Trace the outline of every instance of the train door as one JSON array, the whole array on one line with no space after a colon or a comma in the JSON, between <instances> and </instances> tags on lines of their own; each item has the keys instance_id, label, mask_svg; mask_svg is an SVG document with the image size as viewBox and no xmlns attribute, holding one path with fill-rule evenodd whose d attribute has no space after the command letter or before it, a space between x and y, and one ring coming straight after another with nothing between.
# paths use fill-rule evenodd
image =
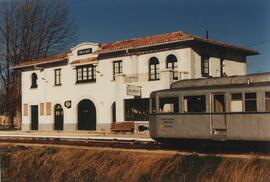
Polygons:
<instances>
[{"instance_id":1,"label":"train door","mask_svg":"<svg viewBox=\"0 0 270 182\"><path fill-rule=\"evenodd\" d=\"M222 138L226 136L227 130L226 116L225 109L225 93L213 93L211 99L212 97L211 108L211 116L210 116L212 128L212 135L217 136Z\"/></svg>"}]
</instances>

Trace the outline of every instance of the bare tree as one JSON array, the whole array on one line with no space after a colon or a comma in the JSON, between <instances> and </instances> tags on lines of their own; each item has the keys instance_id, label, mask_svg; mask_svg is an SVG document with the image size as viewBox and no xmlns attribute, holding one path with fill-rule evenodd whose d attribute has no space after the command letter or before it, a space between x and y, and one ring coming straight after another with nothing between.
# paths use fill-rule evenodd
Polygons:
<instances>
[{"instance_id":1,"label":"bare tree","mask_svg":"<svg viewBox=\"0 0 270 182\"><path fill-rule=\"evenodd\" d=\"M0 2L0 85L2 84L4 88L4 102L7 110L11 117L15 116L16 109L20 108L20 73L14 72L10 69L12 65L31 60L36 59L60 52L67 48L74 41L75 35L73 22L70 18L68 8L64 1L60 0L49 1L43 0L9 0Z\"/></svg>"}]
</instances>

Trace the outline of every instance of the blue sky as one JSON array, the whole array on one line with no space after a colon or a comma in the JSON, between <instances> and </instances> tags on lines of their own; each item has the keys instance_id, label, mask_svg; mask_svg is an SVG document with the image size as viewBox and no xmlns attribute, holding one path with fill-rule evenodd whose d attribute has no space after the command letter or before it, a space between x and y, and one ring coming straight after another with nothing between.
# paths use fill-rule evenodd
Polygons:
<instances>
[{"instance_id":1,"label":"blue sky","mask_svg":"<svg viewBox=\"0 0 270 182\"><path fill-rule=\"evenodd\" d=\"M149 35L177 31L182 31L200 36L204 36L206 30L208 30L210 39L220 40L225 42L255 49L259 51L262 55L248 57L248 72L250 73L270 71L270 0L67 0L72 16L77 23L78 42L86 42L86 41L103 43Z\"/></svg>"}]
</instances>

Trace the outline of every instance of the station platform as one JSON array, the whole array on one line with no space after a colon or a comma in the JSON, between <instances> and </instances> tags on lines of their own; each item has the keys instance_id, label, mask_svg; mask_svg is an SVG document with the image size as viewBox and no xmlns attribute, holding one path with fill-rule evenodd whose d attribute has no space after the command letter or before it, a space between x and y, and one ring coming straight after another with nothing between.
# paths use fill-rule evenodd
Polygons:
<instances>
[{"instance_id":1,"label":"station platform","mask_svg":"<svg viewBox=\"0 0 270 182\"><path fill-rule=\"evenodd\" d=\"M109 140L130 141L134 141L149 142L154 141L149 135L141 134L128 134L130 133L122 134L123 133L116 134L104 132L84 131L64 132L66 131L52 131L48 132L40 131L31 131L11 130L0 130L0 137L19 138L38 138L51 139L82 140Z\"/></svg>"}]
</instances>

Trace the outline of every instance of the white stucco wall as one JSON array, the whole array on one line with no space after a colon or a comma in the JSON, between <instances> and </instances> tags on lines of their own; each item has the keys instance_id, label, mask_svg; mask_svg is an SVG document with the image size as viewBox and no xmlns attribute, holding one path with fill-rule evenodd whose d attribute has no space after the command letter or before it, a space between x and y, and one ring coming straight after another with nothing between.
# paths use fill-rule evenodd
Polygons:
<instances>
[{"instance_id":1,"label":"white stucco wall","mask_svg":"<svg viewBox=\"0 0 270 182\"><path fill-rule=\"evenodd\" d=\"M52 107L50 116L43 115L38 117L41 130L52 130L54 123L53 107L57 104L61 104L64 110L64 124L68 126L63 130L76 130L77 122L77 106L80 101L84 99L89 99L94 103L97 113L97 126L98 130L103 130L108 128L112 122L112 113L111 109L113 102L116 102L116 122L124 121L124 99L130 99L135 97L126 94L127 85L135 85L141 87L142 98L148 98L152 91L169 88L172 81L170 70L166 69L166 57L171 54L177 57L178 71L179 78L184 79L197 78L201 77L201 60L200 56L190 48L186 48L138 55L127 56L100 60L93 63L97 65L96 70L101 73L96 73L96 82L84 83L76 84L76 72L75 65L68 64L75 60L91 57L96 57L97 55L90 54L78 56L76 51L91 47L94 51L98 49L98 44L90 43L83 43L73 48L69 56L69 63L66 65L46 68L43 70L31 70L22 72L22 106L28 103L28 116L22 116L22 126L24 130L28 130L30 126L31 118L30 106L42 103L51 102ZM154 81L148 81L148 62L151 57L158 57L160 64L160 80ZM224 60L224 70L227 75L238 74L245 74L246 70L245 63L241 63L233 61ZM210 58L210 75L216 76L220 76L220 64L218 58ZM113 81L113 61L122 60L123 74L119 75ZM61 68L61 86L54 86L54 70ZM38 76L38 88L31 89L31 75L34 71ZM137 76L139 80L136 82L127 82L127 78L133 75ZM63 102L71 100L72 104L71 108L66 108Z\"/></svg>"}]
</instances>

